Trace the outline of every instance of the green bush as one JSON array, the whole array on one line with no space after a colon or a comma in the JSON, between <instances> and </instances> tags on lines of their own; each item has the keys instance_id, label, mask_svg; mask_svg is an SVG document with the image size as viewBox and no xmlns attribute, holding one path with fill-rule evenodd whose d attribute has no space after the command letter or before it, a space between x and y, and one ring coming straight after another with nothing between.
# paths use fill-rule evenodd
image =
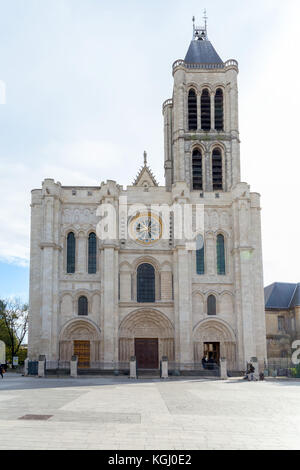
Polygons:
<instances>
[{"instance_id":1,"label":"green bush","mask_svg":"<svg viewBox=\"0 0 300 470\"><path fill-rule=\"evenodd\" d=\"M300 378L300 364L299 364L294 368L290 369L292 377L299 378Z\"/></svg>"}]
</instances>

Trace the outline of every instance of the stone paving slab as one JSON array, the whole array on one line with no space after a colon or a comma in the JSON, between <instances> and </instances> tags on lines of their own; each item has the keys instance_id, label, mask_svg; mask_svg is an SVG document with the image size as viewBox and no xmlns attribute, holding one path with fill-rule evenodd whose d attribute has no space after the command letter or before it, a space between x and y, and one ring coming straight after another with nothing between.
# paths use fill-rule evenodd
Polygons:
<instances>
[{"instance_id":1,"label":"stone paving slab","mask_svg":"<svg viewBox=\"0 0 300 470\"><path fill-rule=\"evenodd\" d=\"M0 449L150 449L159 450L174 449L178 450L209 449L300 449L300 381L280 381L250 382L234 379L223 381L182 378L164 381L153 379L130 380L126 377L108 378L29 378L14 374L6 374L4 380L0 379ZM54 415L46 421L18 419L26 414Z\"/></svg>"}]
</instances>

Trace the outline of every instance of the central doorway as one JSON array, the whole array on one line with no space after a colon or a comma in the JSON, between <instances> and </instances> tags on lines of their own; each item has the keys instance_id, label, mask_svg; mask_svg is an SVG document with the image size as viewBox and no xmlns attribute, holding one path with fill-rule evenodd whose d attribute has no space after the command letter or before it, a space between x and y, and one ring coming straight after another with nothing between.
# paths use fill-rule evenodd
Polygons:
<instances>
[{"instance_id":1,"label":"central doorway","mask_svg":"<svg viewBox=\"0 0 300 470\"><path fill-rule=\"evenodd\" d=\"M204 344L204 357L207 357L208 360L212 360L217 364L219 365L220 357L220 343L218 342L213 342L211 343L207 342L205 343Z\"/></svg>"},{"instance_id":2,"label":"central doorway","mask_svg":"<svg viewBox=\"0 0 300 470\"><path fill-rule=\"evenodd\" d=\"M78 368L89 368L90 366L90 341L83 341L75 340L74 343L74 355L77 356L78 360Z\"/></svg>"},{"instance_id":3,"label":"central doorway","mask_svg":"<svg viewBox=\"0 0 300 470\"><path fill-rule=\"evenodd\" d=\"M153 339L135 338L135 353L137 364L138 369L158 369L158 339Z\"/></svg>"}]
</instances>

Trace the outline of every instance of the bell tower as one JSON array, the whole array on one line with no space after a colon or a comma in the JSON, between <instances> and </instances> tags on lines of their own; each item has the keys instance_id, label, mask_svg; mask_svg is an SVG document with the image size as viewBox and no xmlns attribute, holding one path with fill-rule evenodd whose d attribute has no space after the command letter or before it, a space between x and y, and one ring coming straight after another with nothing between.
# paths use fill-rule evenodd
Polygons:
<instances>
[{"instance_id":1,"label":"bell tower","mask_svg":"<svg viewBox=\"0 0 300 470\"><path fill-rule=\"evenodd\" d=\"M167 189L171 191L172 183L183 182L187 183L191 191L210 192L228 192L240 181L240 162L238 112L238 88L237 84L238 64L235 60L223 61L214 48L208 37L207 26L207 18L205 13L203 26L197 26L193 17L193 34L191 42L184 60L176 60L173 65L173 75L174 79L173 98L165 101L163 105L164 127L165 173L165 181Z\"/></svg>"}]
</instances>

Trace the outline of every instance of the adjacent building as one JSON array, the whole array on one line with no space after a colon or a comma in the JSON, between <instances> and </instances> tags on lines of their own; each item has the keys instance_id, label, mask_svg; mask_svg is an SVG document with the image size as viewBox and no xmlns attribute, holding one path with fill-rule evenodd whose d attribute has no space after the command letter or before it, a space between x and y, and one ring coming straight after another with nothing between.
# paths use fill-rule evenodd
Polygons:
<instances>
[{"instance_id":1,"label":"adjacent building","mask_svg":"<svg viewBox=\"0 0 300 470\"><path fill-rule=\"evenodd\" d=\"M267 351L269 359L290 358L293 351L291 348L293 341L300 339L300 283L283 283L277 282L270 285L265 288L266 331L267 333Z\"/></svg>"}]
</instances>

